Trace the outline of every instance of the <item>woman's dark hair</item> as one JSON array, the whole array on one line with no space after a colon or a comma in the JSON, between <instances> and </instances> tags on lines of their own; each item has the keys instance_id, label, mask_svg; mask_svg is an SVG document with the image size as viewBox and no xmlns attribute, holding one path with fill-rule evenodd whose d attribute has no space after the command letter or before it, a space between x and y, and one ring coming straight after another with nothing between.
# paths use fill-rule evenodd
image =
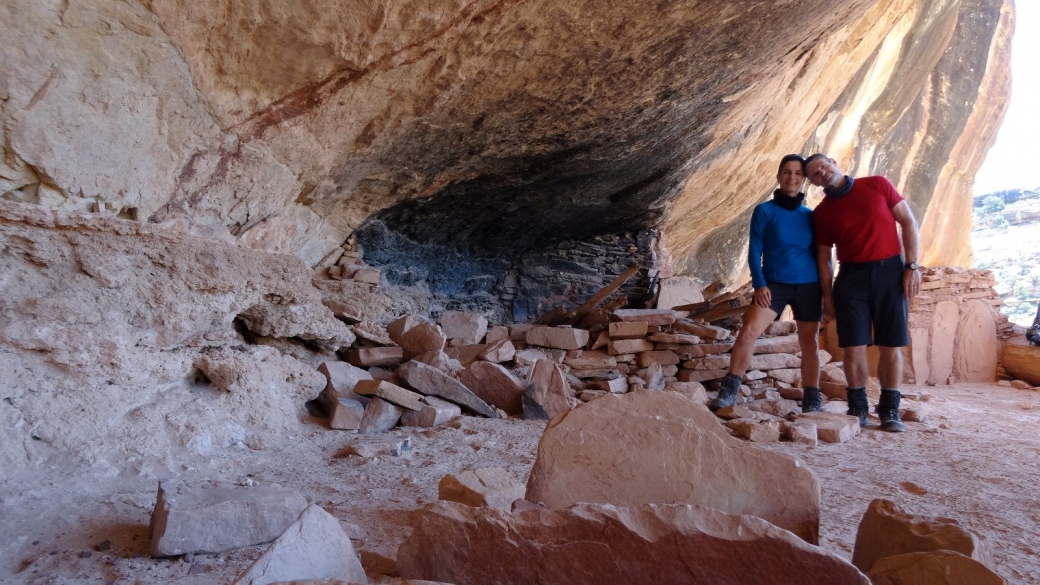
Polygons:
<instances>
[{"instance_id":1,"label":"woman's dark hair","mask_svg":"<svg viewBox=\"0 0 1040 585\"><path fill-rule=\"evenodd\" d=\"M796 161L804 167L805 161L801 155L795 154L788 154L782 158L778 168L778 174L782 171L785 165L790 162Z\"/></svg>"}]
</instances>

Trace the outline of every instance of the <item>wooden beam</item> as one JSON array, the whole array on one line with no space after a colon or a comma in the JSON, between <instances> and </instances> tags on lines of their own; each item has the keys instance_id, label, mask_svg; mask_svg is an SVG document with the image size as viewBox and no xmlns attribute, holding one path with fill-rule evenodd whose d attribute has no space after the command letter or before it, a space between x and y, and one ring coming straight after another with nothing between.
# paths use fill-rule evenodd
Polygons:
<instances>
[{"instance_id":1,"label":"wooden beam","mask_svg":"<svg viewBox=\"0 0 1040 585\"><path fill-rule=\"evenodd\" d=\"M571 324L575 323L604 300L619 289L622 285L636 274L642 267L637 263L631 267L609 284L601 289L596 293L585 303L573 311L567 314L566 318L563 322Z\"/></svg>"}]
</instances>

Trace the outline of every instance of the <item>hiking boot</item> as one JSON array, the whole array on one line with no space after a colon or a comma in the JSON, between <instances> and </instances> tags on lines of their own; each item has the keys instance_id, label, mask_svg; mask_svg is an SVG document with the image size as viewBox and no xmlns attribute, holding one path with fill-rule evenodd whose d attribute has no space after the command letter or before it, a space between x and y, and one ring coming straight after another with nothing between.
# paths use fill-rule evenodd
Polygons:
<instances>
[{"instance_id":1,"label":"hiking boot","mask_svg":"<svg viewBox=\"0 0 1040 585\"><path fill-rule=\"evenodd\" d=\"M855 416L859 419L859 423L861 428L868 426L869 405L867 399L865 388L847 388L846 393L847 393L848 407L847 414L851 416Z\"/></svg>"},{"instance_id":2,"label":"hiking boot","mask_svg":"<svg viewBox=\"0 0 1040 585\"><path fill-rule=\"evenodd\" d=\"M899 390L886 389L882 389L877 411L880 419L880 430L888 432L905 432L906 428L904 423L900 420L899 406L901 395Z\"/></svg>"},{"instance_id":3,"label":"hiking boot","mask_svg":"<svg viewBox=\"0 0 1040 585\"><path fill-rule=\"evenodd\" d=\"M803 387L803 397L801 405L802 412L804 413L820 411L822 407L822 399L819 387Z\"/></svg>"},{"instance_id":4,"label":"hiking boot","mask_svg":"<svg viewBox=\"0 0 1040 585\"><path fill-rule=\"evenodd\" d=\"M731 373L728 373L721 382L718 396L709 403L709 407L712 411L716 411L722 408L733 406L736 402L740 389L742 378Z\"/></svg>"}]
</instances>

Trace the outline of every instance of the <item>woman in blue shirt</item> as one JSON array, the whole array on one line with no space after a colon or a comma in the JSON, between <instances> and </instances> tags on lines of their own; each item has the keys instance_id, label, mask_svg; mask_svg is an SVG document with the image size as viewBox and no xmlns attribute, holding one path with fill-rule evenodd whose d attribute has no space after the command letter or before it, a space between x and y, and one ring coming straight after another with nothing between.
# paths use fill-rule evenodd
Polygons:
<instances>
[{"instance_id":1,"label":"woman in blue shirt","mask_svg":"<svg viewBox=\"0 0 1040 585\"><path fill-rule=\"evenodd\" d=\"M778 187L774 192L772 199L756 207L751 220L748 259L754 290L754 302L744 317L743 325L732 350L729 371L722 381L718 397L709 404L713 410L735 404L743 377L751 361L755 341L789 304L797 323L798 337L802 356L801 365L803 392L802 412L819 411L822 404L819 388L818 330L822 315L822 292L819 284L813 235L812 212L804 203L805 195L799 191L804 181L801 156L792 154L781 159L777 177Z\"/></svg>"}]
</instances>

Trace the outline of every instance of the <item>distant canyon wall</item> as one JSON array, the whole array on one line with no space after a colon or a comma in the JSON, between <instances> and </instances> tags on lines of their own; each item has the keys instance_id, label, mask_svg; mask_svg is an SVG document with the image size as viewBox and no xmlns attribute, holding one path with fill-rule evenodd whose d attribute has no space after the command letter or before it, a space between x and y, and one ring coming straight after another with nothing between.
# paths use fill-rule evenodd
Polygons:
<instances>
[{"instance_id":1,"label":"distant canyon wall","mask_svg":"<svg viewBox=\"0 0 1040 585\"><path fill-rule=\"evenodd\" d=\"M510 256L554 242L661 226L677 270L707 281L720 277L734 280L740 269L747 211L771 190L777 159L788 152L827 151L857 174L886 173L901 189L922 221L927 263L963 265L969 261L970 184L999 125L1009 90L1008 58L1014 11L1010 0L812 0L748 4L717 0L603 4L508 0L359 1L187 0L12 0L0 6L0 146L0 190L6 198L57 208L107 214L235 238L240 246L294 254L311 265L366 221L377 220L417 244L437 243L479 256Z\"/></svg>"}]
</instances>

